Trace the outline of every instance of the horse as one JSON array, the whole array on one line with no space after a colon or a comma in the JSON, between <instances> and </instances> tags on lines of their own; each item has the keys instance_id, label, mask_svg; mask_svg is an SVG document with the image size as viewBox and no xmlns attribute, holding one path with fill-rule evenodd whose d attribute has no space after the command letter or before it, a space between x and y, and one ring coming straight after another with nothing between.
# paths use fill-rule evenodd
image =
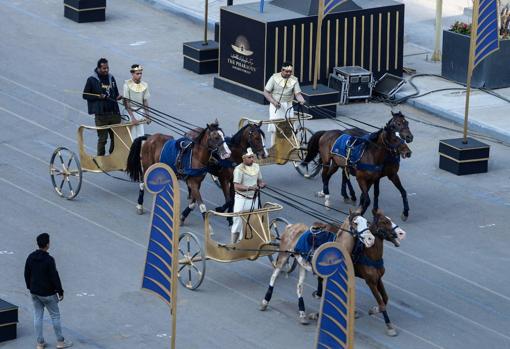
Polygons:
<instances>
[{"instance_id":1,"label":"horse","mask_svg":"<svg viewBox=\"0 0 510 349\"><path fill-rule=\"evenodd\" d=\"M332 147L337 139L344 134L359 136L361 132L366 132L359 129L322 131L316 132L311 138L307 150L307 155L300 166L305 166L319 154L322 165L322 174L323 190L317 194L325 197L325 206L330 207L329 180L339 167L343 167L345 179L348 173L355 175L362 192L360 207L363 214L370 204L369 189L376 183L377 195L378 197L378 181L385 175L390 176L395 185L399 184L404 202L404 209L403 216L407 217L409 209L405 190L401 185L399 178L395 175L399 165L395 158L400 156L404 159L410 157L412 153L404 140L413 141L413 136L409 129L407 121L402 114L398 113L394 115L383 128L364 139L365 149L355 168L346 163L344 158L331 153ZM355 193L349 181L345 181L349 186L352 202L356 202ZM344 186L341 191L345 201L349 202Z\"/></svg>"},{"instance_id":2,"label":"horse","mask_svg":"<svg viewBox=\"0 0 510 349\"><path fill-rule=\"evenodd\" d=\"M388 298L382 279L385 272L383 258L383 244L384 240L392 242L395 247L399 247L401 242L406 236L406 232L396 224L380 210L373 209L373 221L369 226L370 231L375 238L375 242L372 247L364 248L360 245L363 250L355 253L352 257L355 275L364 280L371 291L378 305L369 309L369 315L374 315L378 313L382 313L387 327L385 332L390 336L396 336L397 332L390 320L386 309ZM323 290L322 279L318 278L318 285L317 290L313 292L314 298L321 298ZM351 245L342 245L350 249Z\"/></svg>"},{"instance_id":3,"label":"horse","mask_svg":"<svg viewBox=\"0 0 510 349\"><path fill-rule=\"evenodd\" d=\"M227 158L232 154L225 140L224 134L217 120L201 130L201 131L195 139L191 141L190 145L192 156L189 170L195 174L187 175L176 173L177 177L186 182L188 189L188 205L181 214L181 223L183 223L189 214L195 207L198 204L200 211L204 217L207 210L200 193L200 186L206 174L206 168L213 153L218 153L221 160ZM143 178L146 170L153 164L159 162L161 157L163 148L168 140L175 140L172 136L158 133L153 135L139 137L134 140L129 153L127 161L126 172L133 181L140 182L140 188L137 209L139 214L143 213L143 203L144 191ZM177 160L168 165L172 167L178 167Z\"/></svg>"},{"instance_id":4,"label":"horse","mask_svg":"<svg viewBox=\"0 0 510 349\"><path fill-rule=\"evenodd\" d=\"M369 310L369 315L374 315L378 313L382 313L386 326L386 333L390 336L397 336L397 331L390 320L386 309L388 302L388 296L383 283L382 278L385 272L383 257L384 240L393 243L395 247L399 247L401 242L406 236L406 232L397 225L388 217L383 214L381 210L374 211L374 220L371 226L380 227L377 229L371 229L372 234L375 236L375 242L373 246L369 248L365 248L361 254L357 257L355 256L353 262L356 276L364 280L371 291L377 303L378 304Z\"/></svg>"},{"instance_id":5,"label":"horse","mask_svg":"<svg viewBox=\"0 0 510 349\"><path fill-rule=\"evenodd\" d=\"M297 287L298 304L299 314L298 319L301 324L305 325L309 323L308 319L305 312L305 306L303 298L303 286L307 270L312 271L310 260L304 258L296 252L286 252L295 250L302 234L309 229L305 224L298 223L288 225L282 235L280 245L280 251L276 260L275 269L272 274L266 294L260 305L259 309L262 311L266 310L272 297L275 282L281 270L285 265L292 254L294 254L299 265L299 273ZM374 236L369 232L367 221L358 211L351 212L340 227L334 225L321 223L314 223L313 227L316 227L322 231L327 232L333 236L335 240L343 243L349 254L354 246L355 239L359 239L367 248L374 244Z\"/></svg>"},{"instance_id":6,"label":"horse","mask_svg":"<svg viewBox=\"0 0 510 349\"><path fill-rule=\"evenodd\" d=\"M225 204L214 209L218 212L232 212L233 210L235 192L233 184L233 172L236 165L242 163L242 156L250 147L258 158L265 158L269 155L265 145L265 135L261 128L262 120L258 123L248 123L240 129L231 138L226 140L231 152L231 156L223 160L219 159L215 156L211 159L208 168L208 172L217 177L225 199ZM228 216L229 225L231 225L232 218ZM192 138L197 135L191 134Z\"/></svg>"}]
</instances>

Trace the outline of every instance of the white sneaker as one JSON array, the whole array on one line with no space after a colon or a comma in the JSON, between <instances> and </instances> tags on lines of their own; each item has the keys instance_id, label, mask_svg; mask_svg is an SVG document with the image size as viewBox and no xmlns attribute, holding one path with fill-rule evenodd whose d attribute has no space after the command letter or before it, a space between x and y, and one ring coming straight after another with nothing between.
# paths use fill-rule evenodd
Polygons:
<instances>
[{"instance_id":1,"label":"white sneaker","mask_svg":"<svg viewBox=\"0 0 510 349\"><path fill-rule=\"evenodd\" d=\"M47 343L45 342L41 344L39 343L37 344L36 349L43 349L47 347Z\"/></svg>"},{"instance_id":2,"label":"white sneaker","mask_svg":"<svg viewBox=\"0 0 510 349\"><path fill-rule=\"evenodd\" d=\"M65 341L61 341L57 342L56 348L59 349L68 348L72 346L73 346L73 342L68 340L63 340Z\"/></svg>"}]
</instances>

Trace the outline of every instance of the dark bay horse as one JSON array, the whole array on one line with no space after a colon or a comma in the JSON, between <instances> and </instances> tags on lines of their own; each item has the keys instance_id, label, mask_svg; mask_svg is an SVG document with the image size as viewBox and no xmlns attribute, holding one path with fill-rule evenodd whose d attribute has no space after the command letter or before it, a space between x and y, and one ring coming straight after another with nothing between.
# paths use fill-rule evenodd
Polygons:
<instances>
[{"instance_id":1,"label":"dark bay horse","mask_svg":"<svg viewBox=\"0 0 510 349\"><path fill-rule=\"evenodd\" d=\"M352 256L355 275L364 280L371 291L378 305L373 307L368 311L369 315L374 315L378 313L382 313L387 327L385 332L390 336L396 336L397 332L390 320L386 308L388 301L388 296L383 283L382 278L385 272L383 257L383 244L384 240L392 242L395 247L399 247L401 242L406 236L406 232L392 221L389 217L385 216L381 210L373 211L373 219L368 228L375 238L375 243L370 247L365 247L359 252ZM322 279L318 278L318 289L313 294L315 298L321 298L323 291L323 286ZM347 239L339 242L346 248L352 248L352 244L346 245ZM310 318L314 318L314 314L310 314Z\"/></svg>"},{"instance_id":2,"label":"dark bay horse","mask_svg":"<svg viewBox=\"0 0 510 349\"><path fill-rule=\"evenodd\" d=\"M225 204L214 209L219 212L232 212L234 203L234 197L235 193L233 183L233 172L236 165L242 163L242 156L250 147L258 158L266 158L268 154L265 144L265 135L261 128L262 121L259 123L248 123L240 129L229 139L227 139L227 143L231 151L231 156L223 160L219 159L215 156L211 159L208 169L209 173L217 177L225 198ZM229 224L233 218L229 216Z\"/></svg>"},{"instance_id":3,"label":"dark bay horse","mask_svg":"<svg viewBox=\"0 0 510 349\"><path fill-rule=\"evenodd\" d=\"M183 176L176 173L179 178L187 183L189 198L188 196L189 203L181 215L181 224L198 203L201 214L205 214L207 210L200 193L200 186L206 174L206 170L210 159L213 153L218 153L221 160L227 158L231 155L231 151L225 142L225 138L223 132L219 126L217 121L209 125L199 133L190 146L192 151L191 170L197 170L197 175ZM152 164L159 162L162 150L166 142L174 139L171 135L155 134L150 136L143 136L135 139L131 147L127 162L126 171L132 180L140 183L140 189L137 208L139 213L143 213L143 199L144 193L143 180L145 172Z\"/></svg>"},{"instance_id":4,"label":"dark bay horse","mask_svg":"<svg viewBox=\"0 0 510 349\"><path fill-rule=\"evenodd\" d=\"M382 278L385 272L383 257L384 240L393 243L395 247L399 247L401 242L406 236L406 232L397 225L388 217L379 210L374 212L374 218L371 227L371 231L375 238L375 244L369 248L365 248L359 256L354 256L353 261L356 276L364 279L367 285L370 289L378 305L373 307L368 311L369 315L374 315L382 312L385 322L387 335L392 336L396 336L397 332L390 320L386 309L388 302L388 296L383 283Z\"/></svg>"},{"instance_id":5,"label":"dark bay horse","mask_svg":"<svg viewBox=\"0 0 510 349\"><path fill-rule=\"evenodd\" d=\"M309 142L307 155L302 164L306 165L320 153L320 159L323 167L322 172L323 190L319 193L324 195L326 207L330 205L329 194L329 181L332 175L340 168L355 176L362 192L360 206L362 214L364 213L370 204L369 190L383 175L383 170L389 154L393 157L398 156L405 158L410 157L412 152L400 136L404 136L402 132L398 131L394 123L392 118L385 127L370 135L369 139L366 143L364 152L358 163L358 168L355 170L350 168L343 157L331 153L331 150L337 138L344 134L344 131L338 130L316 132ZM359 166L361 163L363 167Z\"/></svg>"},{"instance_id":6,"label":"dark bay horse","mask_svg":"<svg viewBox=\"0 0 510 349\"><path fill-rule=\"evenodd\" d=\"M369 230L367 220L356 211L350 213L341 226L339 226L317 222L312 225L334 236L332 233L336 233L335 241L341 242L348 252L352 251L355 241L359 239L362 244L368 248L374 244L374 237ZM280 272L292 253L285 251L295 251L297 243L303 234L309 227L304 224L299 223L288 225L281 236L280 248L276 262L275 269L272 274L266 294L259 308L262 312L266 310L272 297L275 282ZM305 325L309 323L305 310L305 306L303 296L303 288L306 275L306 271L312 271L312 267L309 259L303 258L300 254L295 253L299 266L299 272L297 288L298 303L299 315L298 319L301 324Z\"/></svg>"}]
</instances>

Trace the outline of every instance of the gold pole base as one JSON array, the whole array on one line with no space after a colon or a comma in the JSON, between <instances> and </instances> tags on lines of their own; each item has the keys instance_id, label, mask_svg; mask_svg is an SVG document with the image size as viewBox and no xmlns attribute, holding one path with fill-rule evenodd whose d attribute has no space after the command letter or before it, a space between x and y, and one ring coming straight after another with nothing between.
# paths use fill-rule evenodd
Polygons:
<instances>
[{"instance_id":1,"label":"gold pole base","mask_svg":"<svg viewBox=\"0 0 510 349\"><path fill-rule=\"evenodd\" d=\"M442 55L440 50L435 50L433 54L432 53L431 61L438 62L442 61L441 60L441 57Z\"/></svg>"}]
</instances>

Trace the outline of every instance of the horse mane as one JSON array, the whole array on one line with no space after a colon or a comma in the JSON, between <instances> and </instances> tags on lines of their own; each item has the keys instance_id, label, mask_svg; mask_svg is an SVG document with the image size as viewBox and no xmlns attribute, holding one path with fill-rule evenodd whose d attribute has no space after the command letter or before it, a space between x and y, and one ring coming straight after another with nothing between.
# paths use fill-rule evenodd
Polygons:
<instances>
[{"instance_id":1,"label":"horse mane","mask_svg":"<svg viewBox=\"0 0 510 349\"><path fill-rule=\"evenodd\" d=\"M217 130L221 130L220 129L218 124L206 124L208 125L204 128L202 130L198 135L193 141L198 144L200 144L208 129L209 130L213 131Z\"/></svg>"},{"instance_id":2,"label":"horse mane","mask_svg":"<svg viewBox=\"0 0 510 349\"><path fill-rule=\"evenodd\" d=\"M231 139L230 143L234 145L239 145L241 141L242 137L242 135L245 129L251 125L249 124L247 124L237 131L231 138Z\"/></svg>"},{"instance_id":3,"label":"horse mane","mask_svg":"<svg viewBox=\"0 0 510 349\"><path fill-rule=\"evenodd\" d=\"M257 125L248 123L235 133L234 136L231 137L231 139L230 143L234 145L239 145L242 139L243 132L249 127L255 126ZM264 139L265 139L265 134L261 128L257 126L258 129Z\"/></svg>"}]
</instances>

